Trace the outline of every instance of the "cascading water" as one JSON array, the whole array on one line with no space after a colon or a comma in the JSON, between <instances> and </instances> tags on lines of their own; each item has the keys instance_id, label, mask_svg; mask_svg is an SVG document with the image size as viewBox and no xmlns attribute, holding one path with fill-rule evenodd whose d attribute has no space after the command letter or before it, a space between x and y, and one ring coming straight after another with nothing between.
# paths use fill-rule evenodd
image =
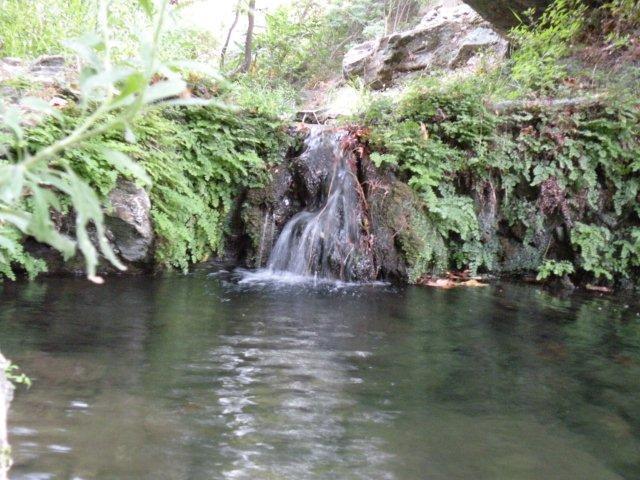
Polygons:
<instances>
[{"instance_id":1,"label":"cascading water","mask_svg":"<svg viewBox=\"0 0 640 480\"><path fill-rule=\"evenodd\" d=\"M367 238L363 231L366 214L363 205L362 189L357 177L357 160L346 144L347 131L312 125L306 138L304 152L297 160L298 165L304 166L304 177L302 181L305 199L305 209L296 214L285 224L270 254L266 271L259 272L270 277L289 278L301 277L347 281L353 281L369 276L372 266L371 256L366 254Z\"/></svg>"}]
</instances>

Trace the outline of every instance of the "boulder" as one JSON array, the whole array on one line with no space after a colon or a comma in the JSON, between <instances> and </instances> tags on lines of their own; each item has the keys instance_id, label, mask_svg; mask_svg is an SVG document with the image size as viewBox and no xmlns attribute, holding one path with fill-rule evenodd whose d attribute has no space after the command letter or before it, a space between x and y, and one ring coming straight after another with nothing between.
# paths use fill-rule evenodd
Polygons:
<instances>
[{"instance_id":1,"label":"boulder","mask_svg":"<svg viewBox=\"0 0 640 480\"><path fill-rule=\"evenodd\" d=\"M6 376L5 371L10 363L0 354L0 480L7 480L7 475L10 464L10 449L8 441L7 428L7 419L8 411L13 395L13 386Z\"/></svg>"},{"instance_id":2,"label":"boulder","mask_svg":"<svg viewBox=\"0 0 640 480\"><path fill-rule=\"evenodd\" d=\"M524 12L533 8L539 14L545 10L554 0L463 0L486 20L491 23L492 27L500 32L505 33L511 28L519 24Z\"/></svg>"},{"instance_id":3,"label":"boulder","mask_svg":"<svg viewBox=\"0 0 640 480\"><path fill-rule=\"evenodd\" d=\"M144 263L150 261L153 256L154 234L151 218L151 203L148 193L142 188L129 181L119 180L117 187L108 195L111 206L106 213L105 221L110 239L120 257L127 262L138 263Z\"/></svg>"},{"instance_id":4,"label":"boulder","mask_svg":"<svg viewBox=\"0 0 640 480\"><path fill-rule=\"evenodd\" d=\"M494 29L505 35L511 28L520 24L522 19L525 19L525 11L533 9L534 13L534 17L538 17L544 12L546 8L553 4L553 0L462 0L476 11L487 21L491 24ZM582 0L589 7L596 8L606 4L609 0Z\"/></svg>"},{"instance_id":5,"label":"boulder","mask_svg":"<svg viewBox=\"0 0 640 480\"><path fill-rule=\"evenodd\" d=\"M77 98L78 93L73 86L78 80L78 68L61 55L45 55L33 61L10 57L0 59L0 95L5 102L5 106L15 106L20 110L23 116L22 120L25 125L32 126L39 123L45 114L27 107L19 102L25 97L36 97L48 103L52 108L60 108L65 106L72 100Z\"/></svg>"},{"instance_id":6,"label":"boulder","mask_svg":"<svg viewBox=\"0 0 640 480\"><path fill-rule=\"evenodd\" d=\"M416 28L357 45L346 53L343 63L343 71L345 78L362 77L369 86L376 89L382 89L393 85L396 80L413 72L436 70L454 71L461 70L473 71L482 63L497 63L507 55L508 42L501 36L469 6L461 4L450 7L441 5L429 11Z\"/></svg>"},{"instance_id":7,"label":"boulder","mask_svg":"<svg viewBox=\"0 0 640 480\"><path fill-rule=\"evenodd\" d=\"M127 266L130 273L138 273L149 270L153 266L155 237L151 219L151 202L147 192L130 181L121 179L109 195L109 206L104 213L105 233L115 252ZM44 261L49 275L84 275L86 266L84 259L80 253L65 261L61 254L48 245L41 243L30 237L24 243L25 251L35 257ZM53 218L55 226L60 233L71 237L75 237L75 216L73 212L65 214L56 214ZM110 274L119 271L107 261L101 261L98 267L99 274ZM90 227L88 231L93 243L97 244L95 230Z\"/></svg>"}]
</instances>

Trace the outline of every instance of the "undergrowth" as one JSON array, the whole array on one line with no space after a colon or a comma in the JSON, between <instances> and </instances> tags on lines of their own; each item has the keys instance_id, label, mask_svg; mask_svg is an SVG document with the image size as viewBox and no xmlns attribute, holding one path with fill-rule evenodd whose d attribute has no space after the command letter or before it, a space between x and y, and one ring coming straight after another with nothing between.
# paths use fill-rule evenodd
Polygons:
<instances>
[{"instance_id":1,"label":"undergrowth","mask_svg":"<svg viewBox=\"0 0 640 480\"><path fill-rule=\"evenodd\" d=\"M640 25L637 2L614 0L590 11L580 0L557 0L535 23L527 22L511 31L514 48L506 65L497 71L481 73L470 79L426 77L407 84L399 100L391 101L388 96L370 99L360 117L370 129L371 160L379 167L391 168L419 194L426 207L425 217L433 227L430 240L432 246L445 239L449 268L469 269L473 272L537 272L539 279L569 275L575 279L608 284L640 280L640 104L628 87L611 84L597 92L568 76L577 73L570 58L573 51L581 51L580 41L594 38L591 29L595 18L609 22L597 41L610 52L626 42L630 49L635 42L624 33L636 31ZM440 268L432 261L416 261L413 254L408 260L422 276ZM554 106L547 97L570 99L565 105ZM501 109L496 106L495 99L517 99ZM571 102L577 96L585 101Z\"/></svg>"},{"instance_id":2,"label":"undergrowth","mask_svg":"<svg viewBox=\"0 0 640 480\"><path fill-rule=\"evenodd\" d=\"M126 144L117 132L94 139L65 154L77 173L92 186L104 200L116 184L118 177L129 177L129 171L117 171L105 161L101 153L105 147L125 152L145 169L153 182L150 192L152 220L157 237L156 260L159 265L186 270L190 264L204 260L223 251L229 213L242 188L258 186L267 180L267 166L278 160L287 140L280 120L256 113L248 112L228 107L207 106L203 107L173 107L149 113L142 117L132 131L138 142ZM31 129L28 133L28 142L32 148L47 144L60 137L73 126L79 117L79 112L74 108L66 110L60 120L51 119Z\"/></svg>"},{"instance_id":3,"label":"undergrowth","mask_svg":"<svg viewBox=\"0 0 640 480\"><path fill-rule=\"evenodd\" d=\"M573 274L596 281L637 280L640 263L640 209L638 201L640 190L640 114L637 103L606 97L587 106L556 109L524 107L499 115L487 108L483 91L472 81L445 84L423 79L411 86L394 109L385 109L373 104L372 109L385 112L371 127L369 141L373 150L372 159L377 165L390 167L419 194L427 207L427 217L447 245L450 268L469 268L473 271L523 271L540 269L542 279L554 274ZM414 261L425 275L435 266Z\"/></svg>"}]
</instances>

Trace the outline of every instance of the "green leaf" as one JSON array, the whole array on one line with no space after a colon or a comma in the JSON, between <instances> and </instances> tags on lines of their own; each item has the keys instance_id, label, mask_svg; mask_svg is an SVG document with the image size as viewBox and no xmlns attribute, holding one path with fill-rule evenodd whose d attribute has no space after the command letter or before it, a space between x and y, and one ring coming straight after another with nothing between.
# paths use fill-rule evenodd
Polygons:
<instances>
[{"instance_id":1,"label":"green leaf","mask_svg":"<svg viewBox=\"0 0 640 480\"><path fill-rule=\"evenodd\" d=\"M140 180L147 185L151 185L152 181L144 168L133 160L130 157L123 153L115 150L104 149L103 154L106 160L114 166L118 170L123 173L127 173L132 175Z\"/></svg>"},{"instance_id":2,"label":"green leaf","mask_svg":"<svg viewBox=\"0 0 640 480\"><path fill-rule=\"evenodd\" d=\"M148 17L151 18L153 15L153 5L152 0L138 0L138 2ZM168 0L163 0L166 1Z\"/></svg>"},{"instance_id":3,"label":"green leaf","mask_svg":"<svg viewBox=\"0 0 640 480\"><path fill-rule=\"evenodd\" d=\"M185 81L180 79L172 79L159 82L150 86L146 91L144 95L144 102L148 104L157 101L179 96L187 87Z\"/></svg>"},{"instance_id":4,"label":"green leaf","mask_svg":"<svg viewBox=\"0 0 640 480\"><path fill-rule=\"evenodd\" d=\"M0 199L7 204L14 204L21 196L25 181L24 175L25 171L23 165L19 164L13 165L4 165L0 167Z\"/></svg>"},{"instance_id":5,"label":"green leaf","mask_svg":"<svg viewBox=\"0 0 640 480\"><path fill-rule=\"evenodd\" d=\"M44 113L53 116L58 119L61 119L62 117L61 113L50 105L50 104L42 99L35 97L25 97L21 99L20 104L23 106L38 112Z\"/></svg>"},{"instance_id":6,"label":"green leaf","mask_svg":"<svg viewBox=\"0 0 640 480\"><path fill-rule=\"evenodd\" d=\"M63 254L65 260L71 258L75 252L76 244L69 238L59 233L56 229L50 217L50 206L57 204L57 199L51 191L35 188L33 194L34 207L29 226L29 232L37 241L48 244Z\"/></svg>"}]
</instances>

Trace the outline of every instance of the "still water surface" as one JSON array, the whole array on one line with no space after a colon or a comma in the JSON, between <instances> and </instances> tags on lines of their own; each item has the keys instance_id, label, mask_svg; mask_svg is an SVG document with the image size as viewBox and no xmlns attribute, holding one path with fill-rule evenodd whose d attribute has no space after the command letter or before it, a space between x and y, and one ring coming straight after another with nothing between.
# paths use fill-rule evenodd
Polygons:
<instances>
[{"instance_id":1,"label":"still water surface","mask_svg":"<svg viewBox=\"0 0 640 480\"><path fill-rule=\"evenodd\" d=\"M234 276L201 270L188 276L110 278L104 287L93 286L80 279L56 279L30 285L6 285L0 296L0 348L33 378L33 388L19 391L11 413L10 428L15 457L13 480L78 479L203 479L530 480L640 479L640 318L638 305L626 298L554 297L538 289L520 285L497 285L489 288L442 291L374 285L340 287L241 283Z\"/></svg>"}]
</instances>

